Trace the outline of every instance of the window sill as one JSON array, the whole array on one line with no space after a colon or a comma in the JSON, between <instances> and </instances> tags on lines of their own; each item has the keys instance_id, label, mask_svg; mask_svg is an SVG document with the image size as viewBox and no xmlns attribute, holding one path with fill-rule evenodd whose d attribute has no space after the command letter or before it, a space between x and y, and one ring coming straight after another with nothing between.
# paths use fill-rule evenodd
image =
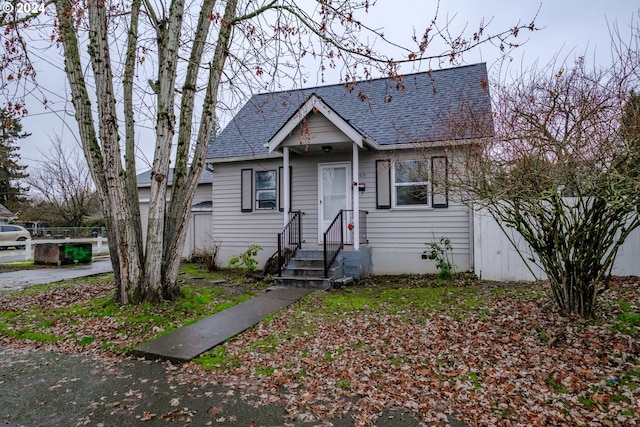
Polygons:
<instances>
[{"instance_id":1,"label":"window sill","mask_svg":"<svg viewBox=\"0 0 640 427\"><path fill-rule=\"evenodd\" d=\"M390 209L393 211L431 211L436 210L431 206L394 206Z\"/></svg>"}]
</instances>

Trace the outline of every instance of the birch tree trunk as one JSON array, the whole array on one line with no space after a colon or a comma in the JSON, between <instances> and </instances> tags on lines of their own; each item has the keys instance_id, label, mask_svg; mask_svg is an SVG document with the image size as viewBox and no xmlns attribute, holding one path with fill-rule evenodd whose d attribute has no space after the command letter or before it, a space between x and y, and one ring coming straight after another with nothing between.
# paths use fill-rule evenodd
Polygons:
<instances>
[{"instance_id":1,"label":"birch tree trunk","mask_svg":"<svg viewBox=\"0 0 640 427\"><path fill-rule=\"evenodd\" d=\"M99 173L104 173L106 180L106 198L111 209L111 226L114 236L109 235L110 252L114 248L119 258L118 263L121 276L117 296L123 302L138 302L141 297L141 280L143 276L140 248L135 244L140 240L136 235L135 222L139 220L132 211L131 196L127 194L127 188L123 178L126 174L122 166L117 113L108 35L105 3L100 0L88 1L89 43L88 49L94 77L98 116L96 121L98 125L98 131L104 157ZM133 197L137 200L137 194Z\"/></svg>"},{"instance_id":2,"label":"birch tree trunk","mask_svg":"<svg viewBox=\"0 0 640 427\"><path fill-rule=\"evenodd\" d=\"M91 100L84 75L73 13L74 6L70 0L61 0L56 2L56 9L60 24L60 35L65 52L65 68L70 87L82 145L103 209L112 265L117 286L115 292L116 299L123 303L138 303L142 297L143 272L139 230L135 225L139 220L139 216L128 201L135 199L137 205L137 193L128 195L122 179L125 173L122 168L114 90L113 86L106 26L106 15L104 5L100 0L88 3L89 33L90 44L88 50L94 75L98 117L94 118ZM97 135L94 125L97 121L98 127Z\"/></svg>"},{"instance_id":3,"label":"birch tree trunk","mask_svg":"<svg viewBox=\"0 0 640 427\"><path fill-rule=\"evenodd\" d=\"M178 136L177 159L173 179L170 205L167 214L164 251L166 256L163 279L169 290L177 291L176 281L179 271L181 250L184 245L189 208L192 204L199 178L203 168L208 143L215 121L215 111L224 65L229 53L229 45L231 38L231 23L235 18L237 0L231 0L227 3L213 59L209 66L209 73L200 126L198 131L194 153L190 168L187 167L188 151L191 132L191 117L193 113L197 69L204 46L204 40L196 41L189 64L186 81L183 90L180 121L180 132ZM201 13L197 33L202 34L208 33L211 20ZM216 0L204 1L203 9L212 7Z\"/></svg>"},{"instance_id":4,"label":"birch tree trunk","mask_svg":"<svg viewBox=\"0 0 640 427\"><path fill-rule=\"evenodd\" d=\"M150 12L158 40L158 79L155 86L157 92L156 145L152 170L146 246L144 252L136 182L132 90L133 73L141 0L133 2L127 42L126 62L123 82L126 144L125 170L122 166L115 95L109 46L105 2L93 0L88 3L89 52L95 83L97 114L95 118L83 73L78 41L73 19L73 3L68 0L60 0L56 3L65 55L65 63L83 147L103 207L111 255L117 286L115 298L122 303L155 302L174 299L179 293L177 282L189 211L203 167L206 150L214 123L218 91L225 62L228 56L231 31L237 5L237 0L227 1L213 59L210 64L202 114L191 165L187 167L191 137L198 72L204 51L206 37L195 37L185 80L182 89L177 153L170 200L167 204L170 157L173 139L176 134L175 89L181 28L185 1L179 0L172 3L167 19L161 20ZM205 0L200 14L196 34L209 34L215 0ZM99 124L97 135L93 123Z\"/></svg>"}]
</instances>

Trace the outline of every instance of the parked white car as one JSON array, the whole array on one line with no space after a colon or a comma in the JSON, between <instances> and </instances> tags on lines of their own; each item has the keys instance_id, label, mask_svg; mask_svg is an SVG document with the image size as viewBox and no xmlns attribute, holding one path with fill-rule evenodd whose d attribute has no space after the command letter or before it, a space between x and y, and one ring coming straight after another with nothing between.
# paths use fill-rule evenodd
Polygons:
<instances>
[{"instance_id":1,"label":"parked white car","mask_svg":"<svg viewBox=\"0 0 640 427\"><path fill-rule=\"evenodd\" d=\"M21 226L10 224L6 224L0 225L0 242L23 242L31 239L30 232ZM15 245L14 247L17 249L24 249L24 245ZM12 246L6 246L2 245L4 246L0 246L0 251L8 248Z\"/></svg>"}]
</instances>

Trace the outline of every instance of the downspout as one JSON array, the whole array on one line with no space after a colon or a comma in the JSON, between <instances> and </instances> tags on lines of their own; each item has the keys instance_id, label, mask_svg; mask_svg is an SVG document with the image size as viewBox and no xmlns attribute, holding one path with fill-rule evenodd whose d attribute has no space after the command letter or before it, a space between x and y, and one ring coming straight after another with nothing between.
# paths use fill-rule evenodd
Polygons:
<instances>
[{"instance_id":1,"label":"downspout","mask_svg":"<svg viewBox=\"0 0 640 427\"><path fill-rule=\"evenodd\" d=\"M290 180L290 152L289 148L285 146L283 149L283 182L284 187L282 192L283 196L283 226L287 225L289 221L289 212L291 211L290 200L290 187L291 189Z\"/></svg>"}]
</instances>

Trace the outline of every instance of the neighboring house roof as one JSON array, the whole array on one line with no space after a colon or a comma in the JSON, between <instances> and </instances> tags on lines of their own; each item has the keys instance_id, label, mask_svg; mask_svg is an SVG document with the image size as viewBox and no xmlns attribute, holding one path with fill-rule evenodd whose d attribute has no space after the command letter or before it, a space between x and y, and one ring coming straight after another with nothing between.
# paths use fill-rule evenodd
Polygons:
<instances>
[{"instance_id":1,"label":"neighboring house roof","mask_svg":"<svg viewBox=\"0 0 640 427\"><path fill-rule=\"evenodd\" d=\"M349 86L342 84L254 95L249 100L218 136L208 146L207 159L259 157L269 156L269 148L274 149L274 140L279 140L278 134L296 124L296 117L305 112L310 100L314 99L338 116L339 120L358 132L370 146L388 148L401 144L444 141L478 137L487 135L460 134L460 129L454 129L450 122L452 117L463 108L482 118L492 129L491 106L487 72L485 63L461 67L406 75L401 80L388 78L362 82ZM476 129L488 129L483 126L475 126Z\"/></svg>"},{"instance_id":2,"label":"neighboring house roof","mask_svg":"<svg viewBox=\"0 0 640 427\"><path fill-rule=\"evenodd\" d=\"M212 210L213 205L211 201L204 201L191 205L192 211L208 211Z\"/></svg>"},{"instance_id":3,"label":"neighboring house roof","mask_svg":"<svg viewBox=\"0 0 640 427\"><path fill-rule=\"evenodd\" d=\"M136 175L138 187L151 187L151 170L149 170ZM204 167L200 177L199 184L208 184L213 182L213 176L211 172ZM169 172L168 182L170 186L173 178L173 169L170 169Z\"/></svg>"},{"instance_id":4,"label":"neighboring house roof","mask_svg":"<svg viewBox=\"0 0 640 427\"><path fill-rule=\"evenodd\" d=\"M0 204L0 219L12 219L14 218L14 214L8 209L4 206L5 205Z\"/></svg>"}]
</instances>

